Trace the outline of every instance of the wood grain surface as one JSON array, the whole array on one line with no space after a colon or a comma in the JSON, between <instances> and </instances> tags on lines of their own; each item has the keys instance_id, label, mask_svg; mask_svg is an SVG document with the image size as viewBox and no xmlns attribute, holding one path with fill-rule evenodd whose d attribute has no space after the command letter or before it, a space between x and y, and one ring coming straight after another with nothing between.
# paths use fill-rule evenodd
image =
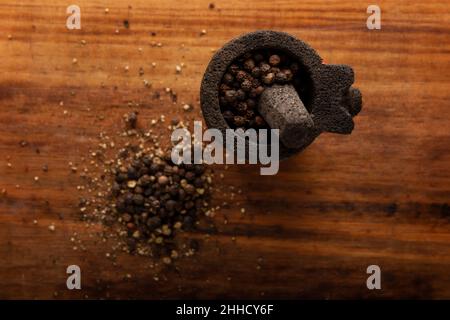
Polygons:
<instances>
[{"instance_id":1,"label":"wood grain surface","mask_svg":"<svg viewBox=\"0 0 450 320\"><path fill-rule=\"evenodd\" d=\"M251 1L173 1L100 1L0 0L0 188L5 190L0 196L0 299L171 298L450 298L450 47L450 7L447 1L376 1L382 11L382 30L368 31L366 25L368 3L359 1ZM77 206L80 177L69 170L68 162L76 163L95 146L99 133L119 131L123 114L138 108L143 126L159 115L186 117L181 104L190 102L195 107L190 118L201 119L198 102L200 81L213 52L234 36L260 29L271 29L289 32L312 45L327 62L349 64L355 69L357 86L363 94L364 108L355 119L355 130L350 136L323 134L304 153L283 162L277 177L260 176L258 167L232 166L227 170L216 165L216 173L226 177L216 183L241 189L230 209L223 209L230 222L226 225L217 220L218 232L207 239L199 231L201 246L199 254L160 274L158 282L147 258L121 254L115 264L105 257L110 247L98 240L80 219ZM66 290L66 266L78 264L82 271L82 290ZM66 25L66 7L76 3L81 9L81 30L67 30ZM382 269L382 290L368 290L366 268L374 263ZM178 102L153 100L152 93L167 87L177 92ZM75 231L84 240L85 250L74 250L70 239ZM185 64L181 74L176 74L175 65ZM143 78L152 83L152 89L143 86ZM53 233L47 227L53 223L56 229ZM48 173L41 170L44 164L48 165ZM215 9L208 8L210 2L215 2ZM146 74L139 77L140 66Z\"/></svg>"}]
</instances>

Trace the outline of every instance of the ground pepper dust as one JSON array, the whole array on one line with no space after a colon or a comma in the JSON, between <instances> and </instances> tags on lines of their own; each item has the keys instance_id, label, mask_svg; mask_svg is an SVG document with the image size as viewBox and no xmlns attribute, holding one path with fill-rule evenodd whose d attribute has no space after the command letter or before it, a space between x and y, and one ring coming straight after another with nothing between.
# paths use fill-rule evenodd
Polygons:
<instances>
[{"instance_id":1,"label":"ground pepper dust","mask_svg":"<svg viewBox=\"0 0 450 320\"><path fill-rule=\"evenodd\" d=\"M214 190L214 174L212 169L205 165L184 164L176 165L171 161L169 145L160 142L165 127L169 137L172 129L184 127L183 121L177 120L166 126L164 117L152 120L148 131L138 127L138 112L130 112L124 116L124 130L114 138L103 133L99 135L100 142L97 149L90 154L90 164L101 167L101 175L84 170L81 174L84 184L77 187L85 195L80 198L79 207L82 219L89 223L99 222L107 228L106 237L114 239L115 245L113 249L131 254L150 257L169 265L179 258L194 255L199 249L199 242L193 234L199 225L213 226L212 218L221 207L211 203Z\"/></svg>"}]
</instances>

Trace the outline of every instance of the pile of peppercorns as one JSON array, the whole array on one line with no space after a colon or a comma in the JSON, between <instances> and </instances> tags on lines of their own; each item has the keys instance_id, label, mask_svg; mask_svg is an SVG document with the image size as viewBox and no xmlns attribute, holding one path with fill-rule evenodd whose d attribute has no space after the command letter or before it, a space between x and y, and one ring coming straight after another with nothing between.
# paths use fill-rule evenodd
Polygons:
<instances>
[{"instance_id":1,"label":"pile of peppercorns","mask_svg":"<svg viewBox=\"0 0 450 320\"><path fill-rule=\"evenodd\" d=\"M267 124L257 110L258 99L265 89L265 88L274 84L286 84L294 82L300 68L299 64L287 55L282 53L271 50L260 50L251 52L245 54L232 63L223 77L219 89L219 101L222 113L229 126L233 128L254 128L258 129L263 128L267 128Z\"/></svg>"},{"instance_id":2,"label":"pile of peppercorns","mask_svg":"<svg viewBox=\"0 0 450 320\"><path fill-rule=\"evenodd\" d=\"M141 247L150 245L151 251L150 255L162 258L163 262L168 264L179 255L174 239L177 232L192 230L201 216L208 210L212 179L211 174L204 165L185 164L175 165L171 160L169 152L158 154L137 154L128 166L119 166L114 169L115 179L111 187L111 192L115 202L115 210L118 216L118 220L126 229L126 241L130 252L134 252ZM196 251L195 241L190 249Z\"/></svg>"}]
</instances>

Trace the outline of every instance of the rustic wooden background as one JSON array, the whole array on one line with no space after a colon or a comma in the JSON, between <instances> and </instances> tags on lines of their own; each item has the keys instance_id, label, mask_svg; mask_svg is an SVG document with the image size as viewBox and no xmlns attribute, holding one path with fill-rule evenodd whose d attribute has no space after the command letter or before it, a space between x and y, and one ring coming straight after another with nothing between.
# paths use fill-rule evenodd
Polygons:
<instances>
[{"instance_id":1,"label":"rustic wooden background","mask_svg":"<svg viewBox=\"0 0 450 320\"><path fill-rule=\"evenodd\" d=\"M157 298L450 298L450 105L450 5L444 1L377 1L382 11L382 30L370 31L366 29L367 3L359 1L221 1L217 0L165 1L75 1L81 8L81 30L66 30L66 9L73 1L26 0L22 1L2 0L0 4L0 189L4 189L0 197L0 298ZM226 171L219 166L216 170L225 174L224 183L243 190L236 197L238 203L224 211L229 217L229 225L218 224L219 232L207 241L201 236L201 252L193 259L179 263L179 270L167 270L157 282L146 258L122 255L114 266L105 256L107 245L89 237L77 209L79 176L70 172L68 162L77 161L91 149L100 131L113 131L120 128L122 115L140 103L139 111L145 121L163 114L168 117L183 116L182 102L193 103L195 119L200 119L198 100L201 77L213 53L232 37L258 29L270 29L286 31L310 43L328 63L344 63L354 67L357 85L363 93L364 106L351 136L323 134L304 153L284 162L276 178L259 176L257 168L232 167ZM70 291L65 288L66 266L76 264L82 268L82 291ZM369 291L366 287L366 267L372 264L380 265L382 272L382 290ZM177 104L159 103L152 99L152 92L171 87L179 95ZM70 239L74 232L85 239L86 251L74 250ZM185 63L182 74L175 74L175 65ZM152 82L152 90L142 85L143 77ZM52 222L57 227L53 233L47 228ZM40 169L46 163L50 170L46 174ZM140 67L146 72L141 78L137 73ZM214 2L216 9L209 9L209 2ZM241 207L247 208L244 216L239 212Z\"/></svg>"}]
</instances>

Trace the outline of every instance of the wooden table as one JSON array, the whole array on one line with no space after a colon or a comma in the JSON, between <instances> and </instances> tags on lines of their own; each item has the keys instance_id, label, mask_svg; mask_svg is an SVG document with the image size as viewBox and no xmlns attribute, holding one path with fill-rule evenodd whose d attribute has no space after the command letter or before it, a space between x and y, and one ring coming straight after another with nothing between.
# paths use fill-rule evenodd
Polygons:
<instances>
[{"instance_id":1,"label":"wooden table","mask_svg":"<svg viewBox=\"0 0 450 320\"><path fill-rule=\"evenodd\" d=\"M208 0L182 1L76 1L81 10L81 30L67 30L66 9L72 2L43 0L5 1L0 2L1 29L0 41L0 189L5 189L0 201L0 298L280 298L450 298L450 120L449 114L450 84L450 16L448 3L440 1L378 1L382 14L382 29L369 31L366 26L367 4L357 1L214 1L216 7L210 10ZM167 117L183 116L182 103L194 104L194 118L201 119L198 102L200 81L213 52L234 36L258 29L284 30L311 44L328 63L350 64L356 72L356 85L363 93L364 109L355 119L355 129L351 136L323 134L302 154L283 162L277 177L261 176L257 167L216 167L216 174L224 173L223 185L243 190L232 207L224 210L230 219L227 226L217 220L218 230L207 242L202 236L200 253L195 257L179 263L179 271L169 270L157 281L146 257L120 255L115 266L104 256L110 248L95 237L89 238L77 208L79 176L69 171L68 162L77 163L95 144L100 131L116 131L122 126L121 117L138 103L142 124L163 114ZM72 264L80 265L82 272L82 290L66 290L66 267ZM382 290L367 290L366 267L373 264L381 266ZM171 87L179 95L177 104L154 101L152 93ZM74 250L70 239L75 231L84 240L86 250ZM176 74L175 65L185 64L181 74ZM152 83L152 89L143 86L143 77ZM142 78L138 73L140 66L146 72ZM44 164L48 165L48 172L41 171ZM53 222L56 231L47 229Z\"/></svg>"}]
</instances>

